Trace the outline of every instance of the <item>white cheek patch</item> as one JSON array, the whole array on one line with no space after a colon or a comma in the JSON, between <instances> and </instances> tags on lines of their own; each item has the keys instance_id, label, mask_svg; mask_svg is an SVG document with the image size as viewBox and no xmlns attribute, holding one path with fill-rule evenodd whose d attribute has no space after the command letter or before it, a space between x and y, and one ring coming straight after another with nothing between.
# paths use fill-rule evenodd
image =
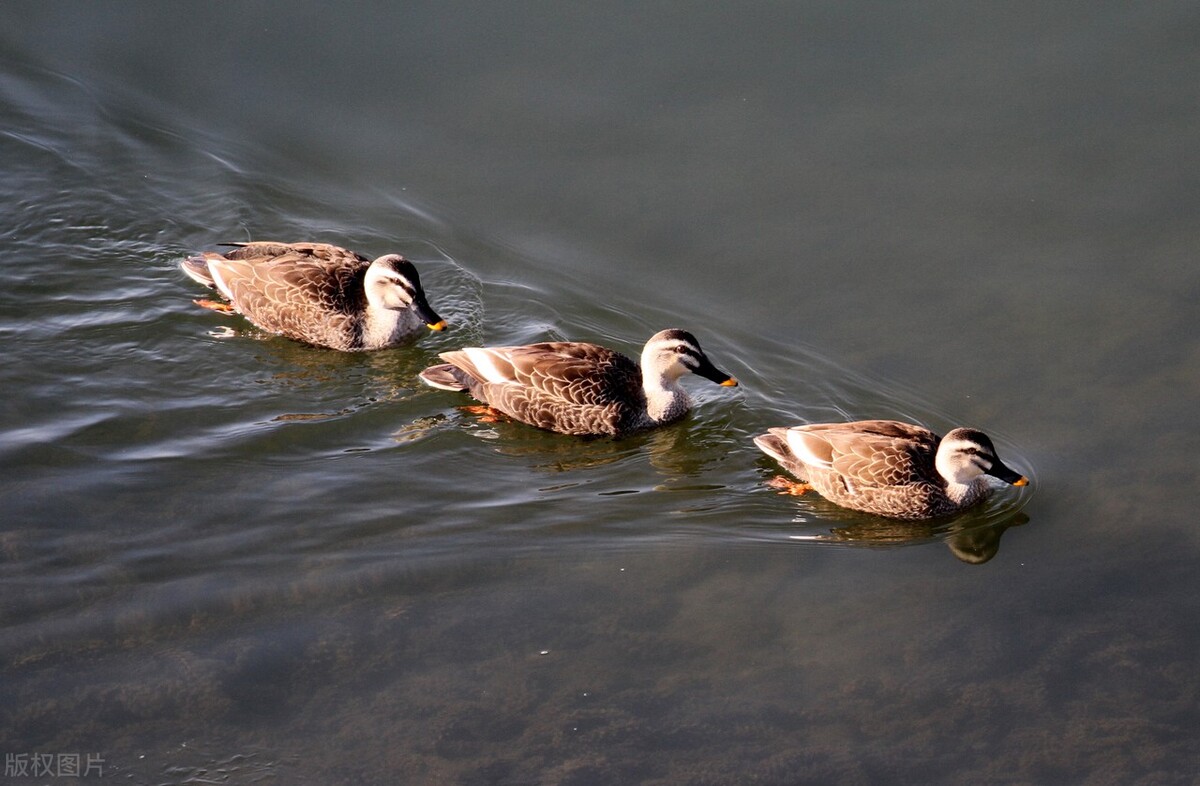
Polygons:
<instances>
[{"instance_id":1,"label":"white cheek patch","mask_svg":"<svg viewBox=\"0 0 1200 786\"><path fill-rule=\"evenodd\" d=\"M488 382L499 384L510 383L514 381L511 364L502 357L491 350L484 348L466 348L462 350L468 356L478 373Z\"/></svg>"},{"instance_id":2,"label":"white cheek patch","mask_svg":"<svg viewBox=\"0 0 1200 786\"><path fill-rule=\"evenodd\" d=\"M662 354L677 355L682 354L681 350L689 346L677 340L669 340L665 341L658 341L649 346L655 354Z\"/></svg>"},{"instance_id":3,"label":"white cheek patch","mask_svg":"<svg viewBox=\"0 0 1200 786\"><path fill-rule=\"evenodd\" d=\"M412 304L413 300L411 293L401 286L397 284L391 286L387 286L385 290L385 299L391 308L406 307Z\"/></svg>"}]
</instances>

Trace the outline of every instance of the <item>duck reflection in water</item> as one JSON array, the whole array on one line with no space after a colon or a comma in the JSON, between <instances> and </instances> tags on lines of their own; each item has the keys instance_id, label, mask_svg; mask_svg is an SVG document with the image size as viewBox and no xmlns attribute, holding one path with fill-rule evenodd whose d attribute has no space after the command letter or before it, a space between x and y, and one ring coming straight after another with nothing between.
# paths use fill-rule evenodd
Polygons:
<instances>
[{"instance_id":1,"label":"duck reflection in water","mask_svg":"<svg viewBox=\"0 0 1200 786\"><path fill-rule=\"evenodd\" d=\"M497 453L526 460L531 468L545 472L567 472L604 466L645 457L665 482L695 478L726 456L731 448L720 417L715 422L689 418L664 428L644 430L622 438L605 437L593 435L567 441L547 431L527 428L519 421L486 406L464 405L455 408L466 417L461 421L441 419L438 429L455 429L489 442Z\"/></svg>"},{"instance_id":2,"label":"duck reflection in water","mask_svg":"<svg viewBox=\"0 0 1200 786\"><path fill-rule=\"evenodd\" d=\"M948 526L944 524L900 522L881 519L872 521L857 522L832 528L825 534L793 536L793 539L813 543L869 548L887 548L936 542L944 542L954 557L967 564L978 565L986 563L998 553L1001 538L1008 529L1026 524L1030 519L1024 512L1016 511L1007 515L973 516L957 519Z\"/></svg>"}]
</instances>

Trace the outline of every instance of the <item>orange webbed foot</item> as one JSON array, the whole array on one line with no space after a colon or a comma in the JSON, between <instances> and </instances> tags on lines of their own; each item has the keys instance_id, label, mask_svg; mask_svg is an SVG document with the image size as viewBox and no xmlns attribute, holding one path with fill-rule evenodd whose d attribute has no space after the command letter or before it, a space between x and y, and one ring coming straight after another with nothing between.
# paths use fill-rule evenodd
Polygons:
<instances>
[{"instance_id":1,"label":"orange webbed foot","mask_svg":"<svg viewBox=\"0 0 1200 786\"><path fill-rule=\"evenodd\" d=\"M776 476L767 481L767 485L773 488L780 489L779 493L784 495L799 496L813 490L812 486L806 483L793 481L783 476Z\"/></svg>"},{"instance_id":2,"label":"orange webbed foot","mask_svg":"<svg viewBox=\"0 0 1200 786\"><path fill-rule=\"evenodd\" d=\"M465 405L458 408L462 411L469 414L478 416L481 422L488 423L495 423L504 422L509 419L502 413L486 405Z\"/></svg>"},{"instance_id":3,"label":"orange webbed foot","mask_svg":"<svg viewBox=\"0 0 1200 786\"><path fill-rule=\"evenodd\" d=\"M195 299L193 303L204 308L224 314L231 314L235 313L234 307L228 303L206 299Z\"/></svg>"}]
</instances>

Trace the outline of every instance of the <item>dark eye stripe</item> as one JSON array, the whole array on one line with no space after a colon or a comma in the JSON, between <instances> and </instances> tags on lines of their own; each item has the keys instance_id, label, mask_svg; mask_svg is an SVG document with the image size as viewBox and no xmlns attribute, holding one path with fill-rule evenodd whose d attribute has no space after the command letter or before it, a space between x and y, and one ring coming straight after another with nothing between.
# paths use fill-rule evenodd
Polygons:
<instances>
[{"instance_id":1,"label":"dark eye stripe","mask_svg":"<svg viewBox=\"0 0 1200 786\"><path fill-rule=\"evenodd\" d=\"M664 342L656 347L658 352L671 353L684 357L688 357L700 363L704 361L704 356L697 346L675 338L671 343Z\"/></svg>"},{"instance_id":2,"label":"dark eye stripe","mask_svg":"<svg viewBox=\"0 0 1200 786\"><path fill-rule=\"evenodd\" d=\"M390 279L393 283L401 288L411 296L415 296L415 290L410 282L403 278L394 277Z\"/></svg>"}]
</instances>

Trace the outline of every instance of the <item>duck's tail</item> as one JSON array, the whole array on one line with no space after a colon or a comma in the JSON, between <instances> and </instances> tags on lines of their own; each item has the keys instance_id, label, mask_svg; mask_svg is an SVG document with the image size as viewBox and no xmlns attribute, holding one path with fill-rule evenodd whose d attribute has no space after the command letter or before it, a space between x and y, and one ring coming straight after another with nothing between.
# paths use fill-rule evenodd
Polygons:
<instances>
[{"instance_id":1,"label":"duck's tail","mask_svg":"<svg viewBox=\"0 0 1200 786\"><path fill-rule=\"evenodd\" d=\"M444 390L459 392L467 392L469 388L464 378L465 374L462 370L453 365L447 363L429 367L419 373L419 378L426 384L432 387Z\"/></svg>"},{"instance_id":2,"label":"duck's tail","mask_svg":"<svg viewBox=\"0 0 1200 786\"><path fill-rule=\"evenodd\" d=\"M189 257L180 262L180 268L191 278L201 284L210 288L216 288L216 284L208 264L210 257L206 254Z\"/></svg>"},{"instance_id":3,"label":"duck's tail","mask_svg":"<svg viewBox=\"0 0 1200 786\"><path fill-rule=\"evenodd\" d=\"M780 432L784 429L771 429L768 433L756 436L752 439L758 448L779 462L794 462L795 459Z\"/></svg>"}]
</instances>

